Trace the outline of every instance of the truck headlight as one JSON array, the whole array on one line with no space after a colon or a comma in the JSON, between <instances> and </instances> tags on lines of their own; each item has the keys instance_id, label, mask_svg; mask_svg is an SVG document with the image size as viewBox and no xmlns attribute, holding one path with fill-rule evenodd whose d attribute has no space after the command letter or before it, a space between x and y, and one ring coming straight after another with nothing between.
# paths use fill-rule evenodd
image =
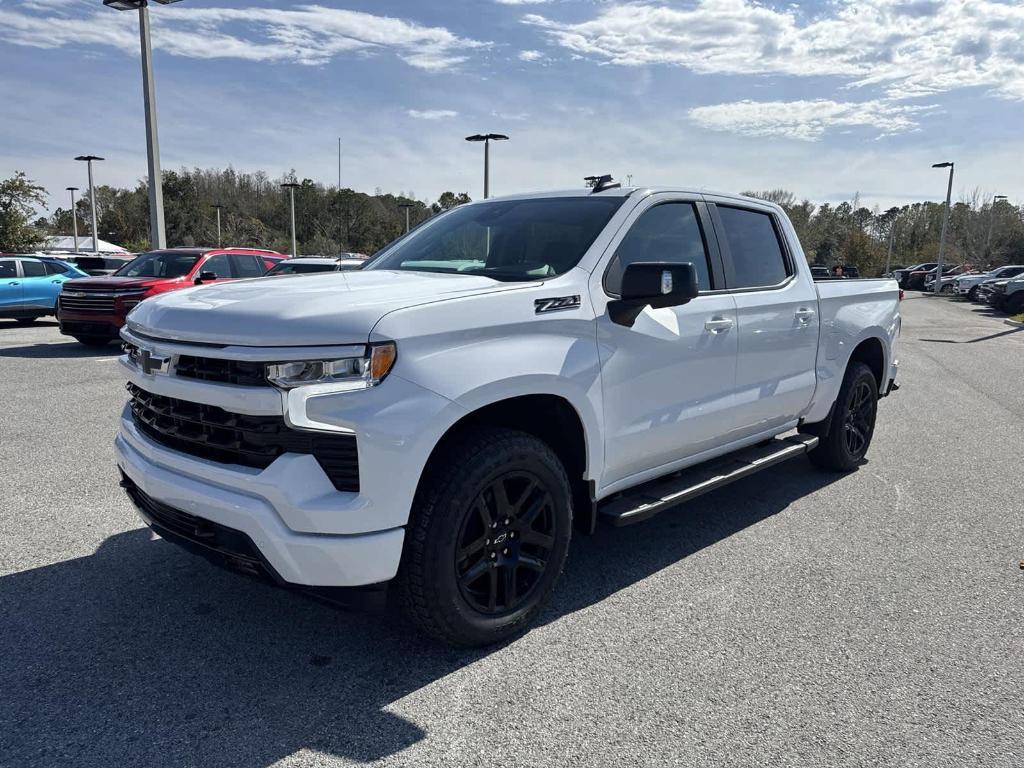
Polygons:
<instances>
[{"instance_id":1,"label":"truck headlight","mask_svg":"<svg viewBox=\"0 0 1024 768\"><path fill-rule=\"evenodd\" d=\"M397 357L397 350L394 341L369 345L364 356L324 360L293 361L266 365L266 378L273 384L285 390L310 385L337 384L337 391L365 389L379 384L391 370Z\"/></svg>"}]
</instances>

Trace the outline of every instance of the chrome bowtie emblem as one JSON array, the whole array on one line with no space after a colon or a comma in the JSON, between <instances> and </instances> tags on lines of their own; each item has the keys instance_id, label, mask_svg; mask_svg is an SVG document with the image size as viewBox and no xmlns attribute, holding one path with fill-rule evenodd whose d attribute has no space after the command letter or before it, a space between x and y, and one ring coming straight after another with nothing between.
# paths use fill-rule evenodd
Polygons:
<instances>
[{"instance_id":1,"label":"chrome bowtie emblem","mask_svg":"<svg viewBox=\"0 0 1024 768\"><path fill-rule=\"evenodd\" d=\"M140 349L137 354L137 360L143 372L149 374L166 373L170 357L145 349Z\"/></svg>"}]
</instances>

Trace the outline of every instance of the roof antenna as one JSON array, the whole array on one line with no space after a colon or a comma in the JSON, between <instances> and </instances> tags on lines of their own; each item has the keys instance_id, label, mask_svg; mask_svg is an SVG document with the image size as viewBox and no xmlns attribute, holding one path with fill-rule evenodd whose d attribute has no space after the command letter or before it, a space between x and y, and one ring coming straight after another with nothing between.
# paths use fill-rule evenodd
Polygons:
<instances>
[{"instance_id":1,"label":"roof antenna","mask_svg":"<svg viewBox=\"0 0 1024 768\"><path fill-rule=\"evenodd\" d=\"M613 181L613 177L609 174L598 175L584 177L584 180L588 187L592 188L592 194L601 192L610 189L621 188L621 183Z\"/></svg>"}]
</instances>

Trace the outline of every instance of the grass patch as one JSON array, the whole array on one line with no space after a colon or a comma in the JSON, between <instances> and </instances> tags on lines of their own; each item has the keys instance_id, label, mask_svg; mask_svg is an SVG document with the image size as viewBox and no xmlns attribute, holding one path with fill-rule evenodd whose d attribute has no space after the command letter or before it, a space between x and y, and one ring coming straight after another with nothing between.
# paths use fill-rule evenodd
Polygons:
<instances>
[{"instance_id":1,"label":"grass patch","mask_svg":"<svg viewBox=\"0 0 1024 768\"><path fill-rule=\"evenodd\" d=\"M1011 319L1017 322L1021 322L1024 323L1024 313L1022 313L1015 316L1011 317Z\"/></svg>"}]
</instances>

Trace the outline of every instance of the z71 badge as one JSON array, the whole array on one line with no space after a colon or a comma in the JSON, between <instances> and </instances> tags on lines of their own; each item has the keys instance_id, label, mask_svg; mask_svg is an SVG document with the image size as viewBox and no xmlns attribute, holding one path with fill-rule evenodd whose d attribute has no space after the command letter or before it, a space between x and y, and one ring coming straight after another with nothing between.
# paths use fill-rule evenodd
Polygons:
<instances>
[{"instance_id":1,"label":"z71 badge","mask_svg":"<svg viewBox=\"0 0 1024 768\"><path fill-rule=\"evenodd\" d=\"M565 310L578 309L582 303L579 295L572 296L558 297L539 299L535 300L535 313L538 314Z\"/></svg>"}]
</instances>

